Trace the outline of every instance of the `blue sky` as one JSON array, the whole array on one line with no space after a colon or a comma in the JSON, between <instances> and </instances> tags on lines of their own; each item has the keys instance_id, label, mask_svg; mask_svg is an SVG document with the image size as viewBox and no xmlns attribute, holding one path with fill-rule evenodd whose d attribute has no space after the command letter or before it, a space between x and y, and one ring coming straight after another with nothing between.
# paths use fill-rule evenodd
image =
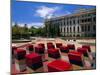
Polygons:
<instances>
[{"instance_id":1,"label":"blue sky","mask_svg":"<svg viewBox=\"0 0 100 75\"><path fill-rule=\"evenodd\" d=\"M87 9L91 8L95 8L95 6L81 5L66 4L61 4L47 3L35 2L31 2L19 1L13 0L12 3L11 8L12 22L13 23L18 23L19 25L28 24L28 26L33 26L31 25L39 27L43 25L45 17L46 18L51 18L55 16L55 17L57 16L61 16L71 14L75 12L77 10L83 8Z\"/></svg>"}]
</instances>

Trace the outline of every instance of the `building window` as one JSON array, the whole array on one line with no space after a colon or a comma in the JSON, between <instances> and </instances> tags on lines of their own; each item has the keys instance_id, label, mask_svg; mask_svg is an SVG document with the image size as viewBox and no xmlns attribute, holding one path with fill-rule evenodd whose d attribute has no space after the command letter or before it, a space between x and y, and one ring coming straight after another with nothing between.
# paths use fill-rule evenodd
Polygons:
<instances>
[{"instance_id":1,"label":"building window","mask_svg":"<svg viewBox=\"0 0 100 75\"><path fill-rule=\"evenodd\" d=\"M64 28L64 34L65 32L65 26Z\"/></svg>"},{"instance_id":2,"label":"building window","mask_svg":"<svg viewBox=\"0 0 100 75\"><path fill-rule=\"evenodd\" d=\"M72 36L75 37L75 35Z\"/></svg>"},{"instance_id":3,"label":"building window","mask_svg":"<svg viewBox=\"0 0 100 75\"><path fill-rule=\"evenodd\" d=\"M68 19L67 21L67 26L68 24Z\"/></svg>"},{"instance_id":4,"label":"building window","mask_svg":"<svg viewBox=\"0 0 100 75\"><path fill-rule=\"evenodd\" d=\"M72 25L71 19L70 21L70 25Z\"/></svg>"},{"instance_id":5,"label":"building window","mask_svg":"<svg viewBox=\"0 0 100 75\"><path fill-rule=\"evenodd\" d=\"M79 23L79 18L77 21L78 25Z\"/></svg>"},{"instance_id":6,"label":"building window","mask_svg":"<svg viewBox=\"0 0 100 75\"><path fill-rule=\"evenodd\" d=\"M80 37L79 33L77 36L78 37Z\"/></svg>"},{"instance_id":7,"label":"building window","mask_svg":"<svg viewBox=\"0 0 100 75\"><path fill-rule=\"evenodd\" d=\"M67 26L67 32L69 32L69 28Z\"/></svg>"},{"instance_id":8,"label":"building window","mask_svg":"<svg viewBox=\"0 0 100 75\"><path fill-rule=\"evenodd\" d=\"M88 22L91 22L93 20L90 18L88 18Z\"/></svg>"},{"instance_id":9,"label":"building window","mask_svg":"<svg viewBox=\"0 0 100 75\"><path fill-rule=\"evenodd\" d=\"M87 19L85 19L85 22L87 22Z\"/></svg>"},{"instance_id":10,"label":"building window","mask_svg":"<svg viewBox=\"0 0 100 75\"><path fill-rule=\"evenodd\" d=\"M84 31L84 26L81 27L82 31L83 33Z\"/></svg>"},{"instance_id":11,"label":"building window","mask_svg":"<svg viewBox=\"0 0 100 75\"><path fill-rule=\"evenodd\" d=\"M70 33L72 30L70 26L70 28Z\"/></svg>"},{"instance_id":12,"label":"building window","mask_svg":"<svg viewBox=\"0 0 100 75\"><path fill-rule=\"evenodd\" d=\"M96 27L97 26L93 25L93 31L96 31Z\"/></svg>"},{"instance_id":13,"label":"building window","mask_svg":"<svg viewBox=\"0 0 100 75\"><path fill-rule=\"evenodd\" d=\"M73 30L75 33L75 27L74 25Z\"/></svg>"},{"instance_id":14,"label":"building window","mask_svg":"<svg viewBox=\"0 0 100 75\"><path fill-rule=\"evenodd\" d=\"M87 31L87 25L83 26L86 28L83 30Z\"/></svg>"},{"instance_id":15,"label":"building window","mask_svg":"<svg viewBox=\"0 0 100 75\"><path fill-rule=\"evenodd\" d=\"M64 22L64 26L65 24L65 20L63 20Z\"/></svg>"},{"instance_id":16,"label":"building window","mask_svg":"<svg viewBox=\"0 0 100 75\"><path fill-rule=\"evenodd\" d=\"M73 20L73 24L75 24L75 20Z\"/></svg>"},{"instance_id":17,"label":"building window","mask_svg":"<svg viewBox=\"0 0 100 75\"><path fill-rule=\"evenodd\" d=\"M84 19L82 19L81 21L83 24L84 20Z\"/></svg>"},{"instance_id":18,"label":"building window","mask_svg":"<svg viewBox=\"0 0 100 75\"><path fill-rule=\"evenodd\" d=\"M79 27L78 25L77 31L79 32Z\"/></svg>"},{"instance_id":19,"label":"building window","mask_svg":"<svg viewBox=\"0 0 100 75\"><path fill-rule=\"evenodd\" d=\"M88 25L88 31L90 31L90 25Z\"/></svg>"}]
</instances>

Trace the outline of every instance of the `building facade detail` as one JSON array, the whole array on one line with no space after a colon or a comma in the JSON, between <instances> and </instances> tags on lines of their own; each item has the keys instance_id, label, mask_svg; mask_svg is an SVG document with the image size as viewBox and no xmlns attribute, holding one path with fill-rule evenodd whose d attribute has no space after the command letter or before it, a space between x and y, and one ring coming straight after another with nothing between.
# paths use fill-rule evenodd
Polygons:
<instances>
[{"instance_id":1,"label":"building facade detail","mask_svg":"<svg viewBox=\"0 0 100 75\"><path fill-rule=\"evenodd\" d=\"M96 35L96 9L90 9L92 10L84 11L85 12L80 12L72 14L59 17L51 18L52 19L47 19L45 20L45 24L47 35L48 36L52 36L52 35L56 36L60 36L73 37L95 37Z\"/></svg>"}]
</instances>

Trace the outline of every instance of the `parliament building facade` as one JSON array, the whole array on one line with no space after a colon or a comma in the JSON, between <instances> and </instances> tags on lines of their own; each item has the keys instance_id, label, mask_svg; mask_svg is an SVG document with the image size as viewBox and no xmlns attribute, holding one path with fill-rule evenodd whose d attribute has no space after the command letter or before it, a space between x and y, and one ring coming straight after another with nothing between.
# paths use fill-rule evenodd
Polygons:
<instances>
[{"instance_id":1,"label":"parliament building facade","mask_svg":"<svg viewBox=\"0 0 100 75\"><path fill-rule=\"evenodd\" d=\"M63 16L51 18L50 19L46 19L45 21L46 35L49 36L58 36L73 37L96 37L96 9L88 9L90 10L80 11L76 13L71 14Z\"/></svg>"}]
</instances>

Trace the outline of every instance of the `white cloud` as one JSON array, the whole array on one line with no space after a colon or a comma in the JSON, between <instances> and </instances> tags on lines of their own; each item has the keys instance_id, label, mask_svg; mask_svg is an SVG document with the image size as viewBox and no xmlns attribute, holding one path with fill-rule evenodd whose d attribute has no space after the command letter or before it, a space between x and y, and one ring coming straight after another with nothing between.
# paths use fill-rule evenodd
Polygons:
<instances>
[{"instance_id":1,"label":"white cloud","mask_svg":"<svg viewBox=\"0 0 100 75\"><path fill-rule=\"evenodd\" d=\"M39 27L43 27L44 25L44 23L40 22L36 22L28 24L29 27L33 26L37 28Z\"/></svg>"},{"instance_id":2,"label":"white cloud","mask_svg":"<svg viewBox=\"0 0 100 75\"><path fill-rule=\"evenodd\" d=\"M73 14L71 12L67 11L66 10L66 15Z\"/></svg>"},{"instance_id":3,"label":"white cloud","mask_svg":"<svg viewBox=\"0 0 100 75\"><path fill-rule=\"evenodd\" d=\"M59 11L59 7L50 7L44 6L40 6L36 11L36 15L41 17L44 18L50 18L54 15L52 14L57 11L58 9Z\"/></svg>"},{"instance_id":4,"label":"white cloud","mask_svg":"<svg viewBox=\"0 0 100 75\"><path fill-rule=\"evenodd\" d=\"M71 12L67 11L61 12L64 10L59 11L59 12L54 14L54 17L65 16L66 15L73 14Z\"/></svg>"}]
</instances>

